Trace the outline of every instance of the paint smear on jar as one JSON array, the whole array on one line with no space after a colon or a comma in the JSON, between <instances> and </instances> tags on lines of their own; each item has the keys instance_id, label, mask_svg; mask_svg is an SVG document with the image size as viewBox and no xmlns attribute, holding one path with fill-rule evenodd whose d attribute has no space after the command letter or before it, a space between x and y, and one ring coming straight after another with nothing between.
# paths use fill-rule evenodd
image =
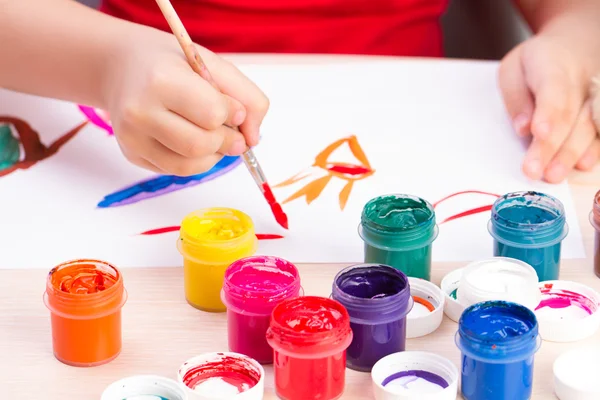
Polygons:
<instances>
[{"instance_id":1,"label":"paint smear on jar","mask_svg":"<svg viewBox=\"0 0 600 400\"><path fill-rule=\"evenodd\" d=\"M397 394L403 393L408 391L412 394L422 394L435 393L448 387L449 385L445 379L438 375L428 371L420 370L409 370L395 373L383 380L382 385L388 390Z\"/></svg>"},{"instance_id":2,"label":"paint smear on jar","mask_svg":"<svg viewBox=\"0 0 600 400\"><path fill-rule=\"evenodd\" d=\"M249 369L243 361L232 357L223 356L219 361L205 363L189 369L183 377L183 383L194 392L205 395L211 395L226 398L247 391L256 385L260 379L258 371Z\"/></svg>"},{"instance_id":3,"label":"paint smear on jar","mask_svg":"<svg viewBox=\"0 0 600 400\"><path fill-rule=\"evenodd\" d=\"M598 307L591 299L579 293L562 289L554 288L552 284L548 284L541 288L542 299L535 312L542 316L548 316L556 310L560 309L560 316L557 315L557 318L565 318L565 312L569 312L568 317L575 319L582 319L596 312Z\"/></svg>"}]
</instances>

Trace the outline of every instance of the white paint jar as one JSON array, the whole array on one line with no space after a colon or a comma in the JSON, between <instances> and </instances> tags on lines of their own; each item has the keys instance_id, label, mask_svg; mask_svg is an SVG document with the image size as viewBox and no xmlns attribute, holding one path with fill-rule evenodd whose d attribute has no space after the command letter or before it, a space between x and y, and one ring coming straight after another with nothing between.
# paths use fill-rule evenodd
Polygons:
<instances>
[{"instance_id":1,"label":"white paint jar","mask_svg":"<svg viewBox=\"0 0 600 400\"><path fill-rule=\"evenodd\" d=\"M597 380L598 372L600 369L600 349L597 345L589 347L583 347L568 351L560 355L555 361L553 365L554 383L554 391L559 400L598 400L600 397L600 386Z\"/></svg>"},{"instance_id":2,"label":"white paint jar","mask_svg":"<svg viewBox=\"0 0 600 400\"><path fill-rule=\"evenodd\" d=\"M383 358L376 363L371 372L375 400L453 400L457 399L459 373L457 368L450 360L433 353L418 351L403 351L405 352L394 353Z\"/></svg>"},{"instance_id":3,"label":"white paint jar","mask_svg":"<svg viewBox=\"0 0 600 400\"><path fill-rule=\"evenodd\" d=\"M406 338L415 338L427 335L435 331L440 326L443 319L445 302L445 297L441 289L436 285L424 279L409 277L409 282L410 292L413 299L413 306L407 317L407 329Z\"/></svg>"},{"instance_id":4,"label":"white paint jar","mask_svg":"<svg viewBox=\"0 0 600 400\"><path fill-rule=\"evenodd\" d=\"M520 260L503 257L494 257L474 262L466 266L463 272L457 292L457 299L465 308L476 303L492 300L502 300L520 304L534 311L541 299L541 295L538 285L538 278L535 269L528 264Z\"/></svg>"},{"instance_id":5,"label":"white paint jar","mask_svg":"<svg viewBox=\"0 0 600 400\"><path fill-rule=\"evenodd\" d=\"M264 395L264 385L265 373L263 368L259 362L242 354L231 352L215 352L200 355L187 360L180 368L178 372L178 381L184 388L188 400L262 400Z\"/></svg>"},{"instance_id":6,"label":"white paint jar","mask_svg":"<svg viewBox=\"0 0 600 400\"><path fill-rule=\"evenodd\" d=\"M113 383L106 388L101 396L101 400L188 400L183 387L174 380L159 376L151 375L137 375L122 379Z\"/></svg>"}]
</instances>

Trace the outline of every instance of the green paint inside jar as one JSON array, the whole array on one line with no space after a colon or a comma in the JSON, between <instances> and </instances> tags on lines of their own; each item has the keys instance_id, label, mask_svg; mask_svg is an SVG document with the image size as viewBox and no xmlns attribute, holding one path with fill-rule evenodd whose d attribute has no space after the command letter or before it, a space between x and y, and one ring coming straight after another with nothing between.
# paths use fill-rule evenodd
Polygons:
<instances>
[{"instance_id":1,"label":"green paint inside jar","mask_svg":"<svg viewBox=\"0 0 600 400\"><path fill-rule=\"evenodd\" d=\"M370 200L363 208L359 233L364 242L364 262L388 265L398 269L409 276L430 280L431 274L432 243L436 238L438 233L433 206L425 200L415 196L399 194L380 196Z\"/></svg>"}]
</instances>

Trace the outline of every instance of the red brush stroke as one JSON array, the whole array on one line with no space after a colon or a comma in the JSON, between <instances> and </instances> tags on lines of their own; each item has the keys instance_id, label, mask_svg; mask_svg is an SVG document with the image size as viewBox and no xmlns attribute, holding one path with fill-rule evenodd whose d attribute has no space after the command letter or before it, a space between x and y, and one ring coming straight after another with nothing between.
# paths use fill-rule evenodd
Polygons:
<instances>
[{"instance_id":1,"label":"red brush stroke","mask_svg":"<svg viewBox=\"0 0 600 400\"><path fill-rule=\"evenodd\" d=\"M180 226L169 226L165 227L144 231L139 234L147 236L152 235L157 235L172 232L180 230ZM281 235L273 234L256 234L257 240L272 240L285 238Z\"/></svg>"},{"instance_id":2,"label":"red brush stroke","mask_svg":"<svg viewBox=\"0 0 600 400\"><path fill-rule=\"evenodd\" d=\"M368 173L373 171L371 169L362 166L350 165L344 165L335 164L327 167L327 169L330 171L354 176Z\"/></svg>"},{"instance_id":3,"label":"red brush stroke","mask_svg":"<svg viewBox=\"0 0 600 400\"><path fill-rule=\"evenodd\" d=\"M440 222L440 225L453 220L484 212L491 210L493 206L492 204L483 206L467 210L449 217ZM439 200L435 203L433 205L434 208L444 201L456 196L466 194L482 194L492 196L497 198L501 197L500 195L488 192L475 190L469 190L453 193Z\"/></svg>"}]
</instances>

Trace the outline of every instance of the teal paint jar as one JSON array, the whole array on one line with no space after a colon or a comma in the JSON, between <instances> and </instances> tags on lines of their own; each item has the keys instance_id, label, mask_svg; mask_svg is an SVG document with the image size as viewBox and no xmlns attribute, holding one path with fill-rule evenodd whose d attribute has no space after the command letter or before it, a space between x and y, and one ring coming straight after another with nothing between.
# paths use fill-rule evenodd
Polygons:
<instances>
[{"instance_id":1,"label":"teal paint jar","mask_svg":"<svg viewBox=\"0 0 600 400\"><path fill-rule=\"evenodd\" d=\"M408 276L429 280L431 276L432 244L437 237L439 231L436 221L433 206L425 200L415 196L400 194L393 194L380 196L372 199L364 206L358 231L359 235L364 242L364 262L388 265L400 270Z\"/></svg>"},{"instance_id":2,"label":"teal paint jar","mask_svg":"<svg viewBox=\"0 0 600 400\"><path fill-rule=\"evenodd\" d=\"M492 207L488 230L493 239L493 255L517 259L525 262L534 268L540 281L558 280L560 271L561 243L568 233L568 225L563 204L556 198L546 194L532 191L521 191L506 194L498 199Z\"/></svg>"},{"instance_id":3,"label":"teal paint jar","mask_svg":"<svg viewBox=\"0 0 600 400\"><path fill-rule=\"evenodd\" d=\"M10 125L6 124L0 126L0 170L8 168L12 166L18 162L20 157L20 143L18 139L13 136Z\"/></svg>"}]
</instances>

